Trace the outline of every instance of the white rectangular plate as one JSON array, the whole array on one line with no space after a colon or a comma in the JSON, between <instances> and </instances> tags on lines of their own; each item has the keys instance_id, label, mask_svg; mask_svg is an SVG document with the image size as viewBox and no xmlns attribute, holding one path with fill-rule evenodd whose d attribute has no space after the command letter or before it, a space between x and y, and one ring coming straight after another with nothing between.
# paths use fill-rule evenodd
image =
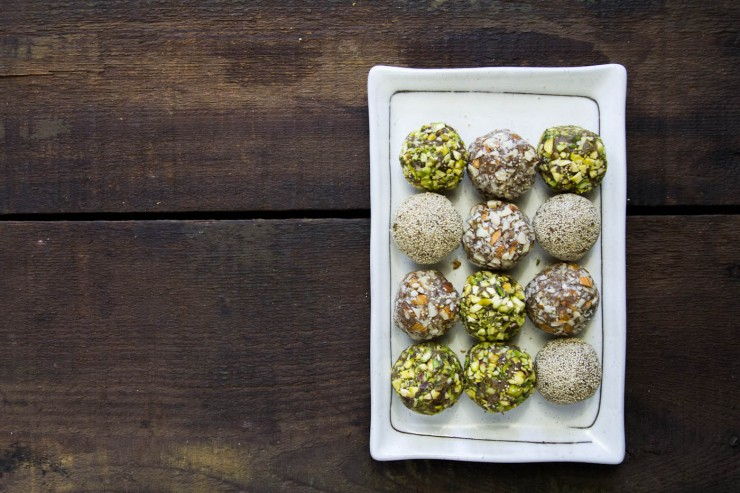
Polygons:
<instances>
[{"instance_id":1,"label":"white rectangular plate","mask_svg":"<svg viewBox=\"0 0 740 493\"><path fill-rule=\"evenodd\" d=\"M368 80L371 174L371 455L378 460L428 458L497 462L571 461L577 462L620 463L624 455L623 403L625 360L625 235L626 172L624 115L627 72L619 64L571 68L534 68L412 69L378 66L371 69ZM457 130L466 144L491 130L508 127L536 145L543 130L549 126L575 124L599 133L605 144L609 169L601 188L588 196L602 214L602 235L589 254L579 262L590 271L600 290L602 301L597 313L581 336L596 349L602 362L603 384L594 397L573 406L559 406L548 402L537 393L507 414L488 414L463 395L455 406L435 416L418 415L405 408L390 387L390 367L403 349L414 342L393 325L391 307L398 285L407 272L420 269L394 247L389 232L392 215L403 200L417 192L404 180L398 160L401 144L409 132L431 121L445 121ZM461 247L435 266L461 291L465 278L476 269L468 261ZM524 287L535 274L554 261L537 246L511 273ZM459 187L448 196L464 219L473 205L482 201L466 176ZM530 217L552 193L538 176L533 190L515 202ZM534 356L549 338L527 321L514 342ZM458 322L443 340L462 358L473 342ZM456 270L451 263L456 259L463 264Z\"/></svg>"}]
</instances>

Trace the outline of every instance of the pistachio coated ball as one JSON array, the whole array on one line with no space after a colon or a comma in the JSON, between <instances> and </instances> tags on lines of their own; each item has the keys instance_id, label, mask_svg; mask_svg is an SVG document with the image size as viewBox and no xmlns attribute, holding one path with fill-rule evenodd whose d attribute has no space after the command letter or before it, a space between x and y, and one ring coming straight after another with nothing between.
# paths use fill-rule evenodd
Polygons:
<instances>
[{"instance_id":1,"label":"pistachio coated ball","mask_svg":"<svg viewBox=\"0 0 740 493\"><path fill-rule=\"evenodd\" d=\"M523 402L533 393L537 381L531 357L525 352L513 345L496 344L488 342L482 342L472 347L468 352L465 363L465 393L477 404L488 412L505 412L514 408Z\"/></svg>"},{"instance_id":2,"label":"pistachio coated ball","mask_svg":"<svg viewBox=\"0 0 740 493\"><path fill-rule=\"evenodd\" d=\"M435 192L443 192L455 188L462 178L467 161L467 152L460 136L452 127L441 122L437 122L424 125L419 129L410 133L406 138L402 146L399 158L404 176L409 183L417 188Z\"/></svg>"},{"instance_id":3,"label":"pistachio coated ball","mask_svg":"<svg viewBox=\"0 0 740 493\"><path fill-rule=\"evenodd\" d=\"M538 169L545 182L553 189L560 192L572 192L580 194L589 192L601 183L607 169L607 162L605 150L602 140L598 134L577 126L555 126L547 129L542 134L537 150L540 158Z\"/></svg>"},{"instance_id":4,"label":"pistachio coated ball","mask_svg":"<svg viewBox=\"0 0 740 493\"><path fill-rule=\"evenodd\" d=\"M435 342L425 342L408 347L403 351L393 366L391 374L392 386L406 407L418 413L430 415L438 413L451 406L458 400L463 388L463 374L461 364L453 351L446 346Z\"/></svg>"},{"instance_id":5,"label":"pistachio coated ball","mask_svg":"<svg viewBox=\"0 0 740 493\"><path fill-rule=\"evenodd\" d=\"M460 313L461 319L468 333L473 337L481 341L500 341L507 340L517 334L525 320L525 295L521 285L510 276L488 271L479 271L469 276L464 286L460 303Z\"/></svg>"}]
</instances>

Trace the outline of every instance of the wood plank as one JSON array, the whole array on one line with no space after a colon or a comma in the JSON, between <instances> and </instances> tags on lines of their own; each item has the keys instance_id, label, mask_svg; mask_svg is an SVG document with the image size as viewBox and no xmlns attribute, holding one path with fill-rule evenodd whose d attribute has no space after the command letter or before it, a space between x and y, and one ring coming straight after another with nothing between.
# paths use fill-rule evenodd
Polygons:
<instances>
[{"instance_id":1,"label":"wood plank","mask_svg":"<svg viewBox=\"0 0 740 493\"><path fill-rule=\"evenodd\" d=\"M740 14L738 2L547 2L325 2L318 5L269 1L243 3L230 1L151 3L117 1L100 4L67 0L50 7L46 1L4 2L0 23L0 213L99 212L229 210L368 209L368 156L365 85L368 68L381 63L409 66L576 65L619 62L629 70L628 122L629 202L634 205L737 205L740 180L735 172L740 141L740 72L736 70L737 39L735 21Z\"/></svg>"},{"instance_id":2,"label":"wood plank","mask_svg":"<svg viewBox=\"0 0 740 493\"><path fill-rule=\"evenodd\" d=\"M740 266L735 246L740 240L739 216L630 217L629 222L629 329L627 385L627 459L620 467L569 464L493 465L436 461L374 462L369 458L368 220L190 221L0 223L0 414L0 490L7 491L190 491L194 490L389 491L405 488L418 491L543 490L728 490L740 480L738 464L738 342L736 326Z\"/></svg>"}]
</instances>

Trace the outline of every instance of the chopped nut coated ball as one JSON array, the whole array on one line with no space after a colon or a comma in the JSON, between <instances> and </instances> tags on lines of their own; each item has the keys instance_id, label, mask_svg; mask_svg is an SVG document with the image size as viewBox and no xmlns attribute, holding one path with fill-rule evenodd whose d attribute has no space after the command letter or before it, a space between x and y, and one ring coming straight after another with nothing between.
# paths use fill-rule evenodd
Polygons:
<instances>
[{"instance_id":1,"label":"chopped nut coated ball","mask_svg":"<svg viewBox=\"0 0 740 493\"><path fill-rule=\"evenodd\" d=\"M421 264L432 264L438 262L458 247L463 229L462 218L449 200L441 195L427 192L413 195L407 199L399 206L394 219L391 232L395 242L399 249L415 262Z\"/></svg>"},{"instance_id":2,"label":"chopped nut coated ball","mask_svg":"<svg viewBox=\"0 0 740 493\"><path fill-rule=\"evenodd\" d=\"M476 188L486 199L499 198L510 200L514 200L531 188L535 179L535 169L539 160L536 149L519 135L507 129L493 131L475 140L469 147L469 156L471 161L468 165L468 175Z\"/></svg>"},{"instance_id":3,"label":"chopped nut coated ball","mask_svg":"<svg viewBox=\"0 0 740 493\"><path fill-rule=\"evenodd\" d=\"M517 334L525 320L525 296L521 285L509 276L487 271L479 271L469 276L466 281L460 303L461 320L470 335L481 341L500 341L507 340Z\"/></svg>"},{"instance_id":4,"label":"chopped nut coated ball","mask_svg":"<svg viewBox=\"0 0 740 493\"><path fill-rule=\"evenodd\" d=\"M404 176L410 184L417 188L435 192L441 192L455 188L461 180L467 161L467 152L464 144L458 133L451 127L441 122L423 125L419 130L411 132L406 138L401 148L400 161Z\"/></svg>"},{"instance_id":5,"label":"chopped nut coated ball","mask_svg":"<svg viewBox=\"0 0 740 493\"><path fill-rule=\"evenodd\" d=\"M576 126L558 126L549 128L542 135L537 149L540 157L538 168L544 180L551 188L562 192L587 193L600 184L607 170L607 163L604 145L598 134Z\"/></svg>"},{"instance_id":6,"label":"chopped nut coated ball","mask_svg":"<svg viewBox=\"0 0 740 493\"><path fill-rule=\"evenodd\" d=\"M393 388L397 393L406 407L416 412L429 415L435 414L453 405L459 397L463 388L462 368L458 359L452 350L445 346L434 342L426 342L410 346L403 351L393 366L391 375Z\"/></svg>"},{"instance_id":7,"label":"chopped nut coated ball","mask_svg":"<svg viewBox=\"0 0 740 493\"><path fill-rule=\"evenodd\" d=\"M536 376L530 355L515 346L482 342L472 347L467 354L465 364L465 393L476 403L482 407L488 412L505 412L512 409L522 403L533 393L536 382Z\"/></svg>"},{"instance_id":8,"label":"chopped nut coated ball","mask_svg":"<svg viewBox=\"0 0 740 493\"><path fill-rule=\"evenodd\" d=\"M535 238L534 234L525 215L516 205L500 201L493 200L475 206L471 209L470 216L467 222L467 229L463 236L463 246L471 262L479 266L497 270L504 270L512 268L520 259L529 253Z\"/></svg>"},{"instance_id":9,"label":"chopped nut coated ball","mask_svg":"<svg viewBox=\"0 0 740 493\"><path fill-rule=\"evenodd\" d=\"M587 270L576 264L559 263L546 268L530 281L525 290L527 314L537 327L548 333L560 336L569 336L576 335L582 331L595 312L599 302L599 295L593 279Z\"/></svg>"},{"instance_id":10,"label":"chopped nut coated ball","mask_svg":"<svg viewBox=\"0 0 740 493\"><path fill-rule=\"evenodd\" d=\"M577 338L551 340L537 354L535 360L535 367L538 379L537 387L541 394L549 401L560 404L572 404L586 399L592 396L601 384L602 375L600 362L596 352L592 346Z\"/></svg>"},{"instance_id":11,"label":"chopped nut coated ball","mask_svg":"<svg viewBox=\"0 0 740 493\"><path fill-rule=\"evenodd\" d=\"M409 272L402 282L395 300L394 323L414 340L428 340L443 335L454 325L458 311L458 294L451 283L439 271L428 270Z\"/></svg>"},{"instance_id":12,"label":"chopped nut coated ball","mask_svg":"<svg viewBox=\"0 0 740 493\"><path fill-rule=\"evenodd\" d=\"M532 224L537 240L541 247L551 255L561 260L572 261L578 260L586 254L596 241L600 233L600 218L593 204L586 198L573 194L560 194L551 198L540 206L533 219Z\"/></svg>"}]
</instances>

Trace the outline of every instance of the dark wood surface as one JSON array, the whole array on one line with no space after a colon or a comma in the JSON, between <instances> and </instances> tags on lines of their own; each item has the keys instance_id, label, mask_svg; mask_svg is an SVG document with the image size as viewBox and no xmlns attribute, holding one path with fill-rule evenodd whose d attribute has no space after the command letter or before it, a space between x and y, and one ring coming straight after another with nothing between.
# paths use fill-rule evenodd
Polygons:
<instances>
[{"instance_id":1,"label":"dark wood surface","mask_svg":"<svg viewBox=\"0 0 740 493\"><path fill-rule=\"evenodd\" d=\"M520 2L460 1L389 2L347 1L319 2L233 1L157 3L123 0L98 4L77 1L5 0L0 11L0 213L175 211L339 210L368 208L366 76L369 68L378 63L420 67L458 67L498 65L578 65L617 62L628 69L629 204L636 206L693 205L737 205L740 180L736 171L740 146L740 77L737 66L739 2L728 0L711 2L632 0Z\"/></svg>"},{"instance_id":2,"label":"dark wood surface","mask_svg":"<svg viewBox=\"0 0 740 493\"><path fill-rule=\"evenodd\" d=\"M595 1L507 2L495 1L188 2L7 0L0 3L0 492L82 491L734 491L740 483L739 363L740 235L738 159L740 144L739 3L732 1ZM421 67L577 65L622 62L628 70L628 339L626 404L627 454L623 465L549 464L500 465L438 461L374 462L369 455L369 215L366 80L368 68L379 63Z\"/></svg>"},{"instance_id":3,"label":"dark wood surface","mask_svg":"<svg viewBox=\"0 0 740 493\"><path fill-rule=\"evenodd\" d=\"M606 489L639 491L726 490L740 479L738 464L738 343L735 305L740 294L740 269L736 246L740 240L740 220L737 216L631 217L628 224L629 327L626 404L627 458L619 467L571 464L493 465L437 461L375 462L369 457L368 219L208 221L7 222L0 225L0 292L13 294L0 297L0 383L3 418L0 422L0 490L81 490L180 491L184 490L389 491L472 491Z\"/></svg>"}]
</instances>

